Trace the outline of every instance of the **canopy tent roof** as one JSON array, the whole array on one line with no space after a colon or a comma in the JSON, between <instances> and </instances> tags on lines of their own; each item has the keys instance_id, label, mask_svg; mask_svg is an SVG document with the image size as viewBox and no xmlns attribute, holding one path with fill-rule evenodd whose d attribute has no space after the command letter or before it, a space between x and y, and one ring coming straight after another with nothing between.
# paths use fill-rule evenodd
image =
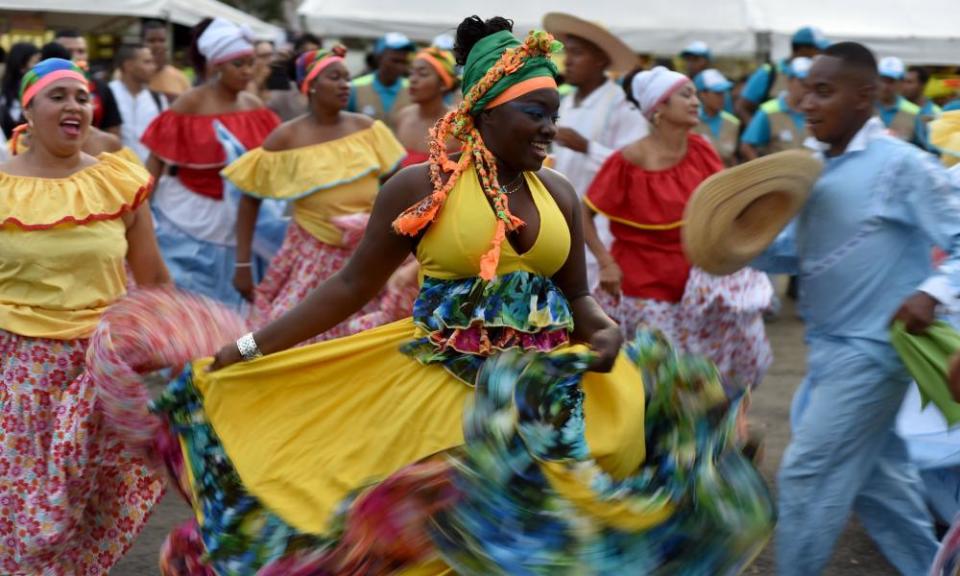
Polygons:
<instances>
[{"instance_id":1,"label":"canopy tent roof","mask_svg":"<svg viewBox=\"0 0 960 576\"><path fill-rule=\"evenodd\" d=\"M33 13L51 13L48 20L60 25L68 25L84 29L99 27L106 22L119 21L126 17L138 17L164 19L186 26L193 26L206 17L222 17L238 24L249 26L257 36L270 39L281 38L284 30L216 0L0 0L0 11L11 11Z\"/></svg>"},{"instance_id":2,"label":"canopy tent roof","mask_svg":"<svg viewBox=\"0 0 960 576\"><path fill-rule=\"evenodd\" d=\"M607 25L638 52L676 53L692 41L701 40L707 43L715 54L755 54L758 47L758 37L770 33L773 56L784 56L790 52L790 37L797 28L812 25L818 26L831 40L855 40L865 43L881 55L897 55L909 63L946 64L960 62L960 0L791 0L677 0L626 4L620 0L555 0L549 3L488 0L473 7L447 0L306 0L299 9L308 29L319 34L347 37L376 37L391 31L403 32L415 40L426 41L441 33L452 32L466 14L479 12L482 17L501 15L513 18L518 34L539 26L546 11L568 12Z\"/></svg>"},{"instance_id":3,"label":"canopy tent roof","mask_svg":"<svg viewBox=\"0 0 960 576\"><path fill-rule=\"evenodd\" d=\"M801 2L778 0L749 0L754 9L751 18L755 30L772 32L773 52L775 56L787 56L790 51L790 38L796 29L813 24L819 27L830 41L849 40L864 43L877 53L877 57L896 56L908 63L937 64L960 64L960 1L954 0L826 0L805 0Z\"/></svg>"},{"instance_id":4,"label":"canopy tent roof","mask_svg":"<svg viewBox=\"0 0 960 576\"><path fill-rule=\"evenodd\" d=\"M299 9L309 30L322 35L369 38L380 36L387 32L401 32L416 40L427 41L442 33L452 33L466 15L477 13L485 19L500 14L514 20L516 33L524 34L531 29L540 27L543 15L549 11L568 12L606 25L638 52L663 52L678 51L694 40L704 40L718 53L749 54L755 51L755 36L748 27L747 11L742 2L722 2L699 0L672 0L668 2L645 2L641 5L612 1L554 0L548 3L507 0L487 0L477 5L441 0L405 0L401 2L386 0L306 0Z\"/></svg>"}]
</instances>

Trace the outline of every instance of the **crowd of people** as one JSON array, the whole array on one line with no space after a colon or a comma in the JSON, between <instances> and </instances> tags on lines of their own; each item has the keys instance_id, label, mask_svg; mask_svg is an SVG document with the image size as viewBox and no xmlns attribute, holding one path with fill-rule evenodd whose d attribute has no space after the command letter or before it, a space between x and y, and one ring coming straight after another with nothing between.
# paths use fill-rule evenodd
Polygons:
<instances>
[{"instance_id":1,"label":"crowd of people","mask_svg":"<svg viewBox=\"0 0 960 576\"><path fill-rule=\"evenodd\" d=\"M960 171L946 169L960 154L960 100L940 108L922 95L930 73L851 42L829 42L813 27L796 31L789 59L762 64L743 84L717 70L709 45L695 41L679 55L683 70L639 68L636 53L606 27L568 14L549 13L541 30L517 39L509 19L471 17L424 47L395 32L376 41L366 75L351 77L344 48L304 35L287 55L223 18L205 20L193 30L193 80L170 63L166 27L146 22L141 43L121 46L109 83L89 74L84 36L66 29L42 48L20 43L11 49L0 89L0 119L9 155L0 168L0 572L21 574L106 574L132 544L169 482L190 502L196 517L172 531L159 554L165 576L225 574L739 574L775 533L779 575L821 574L850 515L856 513L891 563L905 576L928 574L939 546L928 492L905 440L893 429L912 379L889 341L892 321L920 335L960 296ZM794 276L809 349L808 372L794 399L776 501L755 467L759 441L749 429L749 401L773 361L763 322L777 304L769 273ZM805 200L773 242L728 268L692 258L689 244L708 230L688 227L692 197L725 186L736 192L781 177ZM159 398L149 401L141 373L158 372L171 382ZM786 210L775 194L749 225ZM934 509L947 524L960 507Z\"/></svg>"}]
</instances>

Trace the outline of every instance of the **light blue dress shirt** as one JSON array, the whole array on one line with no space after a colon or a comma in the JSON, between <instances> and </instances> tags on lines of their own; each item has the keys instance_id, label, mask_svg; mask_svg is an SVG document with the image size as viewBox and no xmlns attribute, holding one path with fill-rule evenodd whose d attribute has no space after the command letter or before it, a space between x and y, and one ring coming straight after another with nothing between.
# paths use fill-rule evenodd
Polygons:
<instances>
[{"instance_id":1,"label":"light blue dress shirt","mask_svg":"<svg viewBox=\"0 0 960 576\"><path fill-rule=\"evenodd\" d=\"M752 266L774 273L800 273L801 304L809 335L864 339L888 343L889 320L906 297L920 288L945 303L960 293L960 191L934 157L887 134L882 121L874 117L861 130L844 153L836 157L824 157L824 170L800 216ZM937 273L932 270L931 249L936 244L949 255Z\"/></svg>"}]
</instances>

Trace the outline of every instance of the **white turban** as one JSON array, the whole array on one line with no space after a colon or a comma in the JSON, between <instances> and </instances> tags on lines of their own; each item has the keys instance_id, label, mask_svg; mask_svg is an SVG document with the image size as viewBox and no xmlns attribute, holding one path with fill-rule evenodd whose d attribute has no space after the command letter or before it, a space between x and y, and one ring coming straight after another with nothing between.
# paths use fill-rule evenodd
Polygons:
<instances>
[{"instance_id":1,"label":"white turban","mask_svg":"<svg viewBox=\"0 0 960 576\"><path fill-rule=\"evenodd\" d=\"M633 78L631 84L631 92L634 98L638 102L643 115L649 119L653 116L655 108L670 97L674 93L690 81L688 77L677 72L671 71L664 67L658 66L651 70L638 73Z\"/></svg>"},{"instance_id":2,"label":"white turban","mask_svg":"<svg viewBox=\"0 0 960 576\"><path fill-rule=\"evenodd\" d=\"M239 57L253 53L253 35L249 28L241 27L221 18L215 18L198 38L197 45L199 51L206 59L209 64L218 64Z\"/></svg>"}]
</instances>

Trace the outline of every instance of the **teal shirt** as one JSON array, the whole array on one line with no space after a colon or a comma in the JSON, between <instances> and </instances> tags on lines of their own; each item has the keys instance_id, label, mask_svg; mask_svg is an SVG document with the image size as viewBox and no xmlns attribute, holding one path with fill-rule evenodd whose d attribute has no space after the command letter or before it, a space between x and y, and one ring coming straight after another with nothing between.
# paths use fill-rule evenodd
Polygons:
<instances>
[{"instance_id":1,"label":"teal shirt","mask_svg":"<svg viewBox=\"0 0 960 576\"><path fill-rule=\"evenodd\" d=\"M804 114L789 107L785 97L781 96L764 104L753 117L741 139L745 143L755 147L763 147L769 144L772 136L769 115L775 112L785 112L791 117L799 131L803 132L806 122Z\"/></svg>"},{"instance_id":2,"label":"teal shirt","mask_svg":"<svg viewBox=\"0 0 960 576\"><path fill-rule=\"evenodd\" d=\"M380 82L378 73L374 72L354 79L351 83L351 92L348 104L348 110L352 112L358 112L363 113L363 110L357 110L356 96L356 88L357 86L370 84L379 97L385 112L391 112L395 103L397 97L402 89L408 85L408 80L404 78L400 79L391 86L386 86Z\"/></svg>"},{"instance_id":3,"label":"teal shirt","mask_svg":"<svg viewBox=\"0 0 960 576\"><path fill-rule=\"evenodd\" d=\"M737 121L736 117L723 110L715 115L711 116L701 107L700 116L700 120L707 126L714 138L719 138L725 117L733 121Z\"/></svg>"},{"instance_id":4,"label":"teal shirt","mask_svg":"<svg viewBox=\"0 0 960 576\"><path fill-rule=\"evenodd\" d=\"M771 85L772 66L768 63L758 68L749 78L741 94L742 98L759 106L767 96L768 89ZM785 59L780 61L776 65L776 70L778 75L785 75L789 65L789 61ZM770 96L779 96L774 94L770 94Z\"/></svg>"},{"instance_id":5,"label":"teal shirt","mask_svg":"<svg viewBox=\"0 0 960 576\"><path fill-rule=\"evenodd\" d=\"M921 144L926 142L925 134L926 130L922 123L920 109L914 104L905 98L900 96L894 105L889 106L885 106L878 102L876 105L877 112L884 125L889 128L897 114L902 110L915 113L917 117L913 138L910 142L925 148Z\"/></svg>"}]
</instances>

